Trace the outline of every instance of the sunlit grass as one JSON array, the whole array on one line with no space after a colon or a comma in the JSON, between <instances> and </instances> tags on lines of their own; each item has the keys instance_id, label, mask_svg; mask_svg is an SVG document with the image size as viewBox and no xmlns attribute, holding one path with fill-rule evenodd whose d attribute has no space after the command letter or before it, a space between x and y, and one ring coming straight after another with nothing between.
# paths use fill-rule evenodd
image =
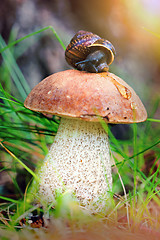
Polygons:
<instances>
[{"instance_id":1,"label":"sunlit grass","mask_svg":"<svg viewBox=\"0 0 160 240\"><path fill-rule=\"evenodd\" d=\"M159 105L159 100L157 98L149 117L145 123L131 125L133 135L127 140L119 140L114 137L111 128L102 123L109 135L111 154L113 161L113 189L111 201L114 202L105 214L93 216L85 209L78 205L76 201L71 196L66 193L57 196L56 205L42 206L42 201L34 202L34 197L36 194L36 189L33 193L32 180L39 180L36 170L41 164L48 151L48 146L52 143L57 130L59 121L54 116L50 119L40 113L36 113L24 108L23 102L30 91L30 88L16 62L14 48L15 44L19 44L30 37L34 37L47 30L51 30L63 48L66 48L51 26L37 31L17 40L12 39L12 42L7 45L1 36L0 39L1 52L3 61L0 67L0 82L0 141L1 159L0 172L8 174L12 182L13 196L7 195L0 187L0 196L1 202L0 209L0 226L3 231L0 235L6 234L6 229L17 234L18 229L26 228L28 230L33 229L27 221L31 212L37 211L37 213L44 212L46 218L49 217L51 222L49 228L54 225L56 234L60 234L63 228L67 231L73 232L72 230L92 229L95 223L99 223L101 230L102 224L104 229L114 226L133 232L137 228L144 226L148 229L160 228L160 215L159 211L160 203L160 183L158 162L160 158L159 120L153 117ZM24 169L28 172L30 177L24 192L21 190L16 176L19 172L23 173ZM151 157L152 163L151 167L147 161L147 154L153 152ZM39 230L40 237L45 235L45 231ZM14 87L16 90L16 95L10 90ZM29 233L28 238L23 234L23 238L28 239L31 233ZM145 167L150 169L146 172ZM10 233L6 239L10 238ZM25 218L26 222L22 224ZM57 220L53 223L53 219ZM36 232L33 232L34 237Z\"/></svg>"}]
</instances>

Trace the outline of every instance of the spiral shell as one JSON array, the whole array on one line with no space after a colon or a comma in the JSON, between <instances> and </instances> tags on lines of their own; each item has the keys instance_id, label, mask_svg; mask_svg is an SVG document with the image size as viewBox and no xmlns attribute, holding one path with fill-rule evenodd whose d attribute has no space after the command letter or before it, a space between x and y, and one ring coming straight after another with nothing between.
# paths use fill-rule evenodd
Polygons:
<instances>
[{"instance_id":1,"label":"spiral shell","mask_svg":"<svg viewBox=\"0 0 160 240\"><path fill-rule=\"evenodd\" d=\"M67 60L68 64L75 68L77 68L77 63L78 63L85 60L89 54L94 52L95 51L100 50L105 53L106 57L106 61L109 66L114 60L115 50L115 49L113 45L107 40L101 38L97 35L92 33L93 32L89 32L81 30L76 34L74 35L66 49L65 54L66 62Z\"/></svg>"}]
</instances>

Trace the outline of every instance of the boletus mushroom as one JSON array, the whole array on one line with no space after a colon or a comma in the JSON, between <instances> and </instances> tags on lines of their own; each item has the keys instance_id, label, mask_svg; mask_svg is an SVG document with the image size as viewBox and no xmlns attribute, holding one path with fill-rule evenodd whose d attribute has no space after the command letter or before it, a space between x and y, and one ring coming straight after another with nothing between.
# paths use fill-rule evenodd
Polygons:
<instances>
[{"instance_id":1,"label":"boletus mushroom","mask_svg":"<svg viewBox=\"0 0 160 240\"><path fill-rule=\"evenodd\" d=\"M55 201L56 191L62 193L67 190L71 191L77 198L81 205L94 211L99 211L105 207L106 200L108 197L108 193L112 188L112 178L109 146L107 133L102 126L100 119L108 123L117 124L122 123L127 124L136 122L136 123L145 121L147 117L146 111L141 101L132 88L120 78L110 72L96 73L91 73L75 70L68 70L56 73L46 78L37 85L33 89L26 99L24 104L26 108L46 114L57 115L61 117L59 128L49 152L39 173L41 180L39 190L40 194L49 202Z\"/></svg>"}]
</instances>

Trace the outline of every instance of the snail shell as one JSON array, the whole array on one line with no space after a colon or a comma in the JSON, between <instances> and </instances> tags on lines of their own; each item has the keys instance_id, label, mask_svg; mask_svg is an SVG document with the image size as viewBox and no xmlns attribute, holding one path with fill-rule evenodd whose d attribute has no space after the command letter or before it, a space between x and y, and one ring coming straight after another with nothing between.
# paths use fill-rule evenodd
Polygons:
<instances>
[{"instance_id":1,"label":"snail shell","mask_svg":"<svg viewBox=\"0 0 160 240\"><path fill-rule=\"evenodd\" d=\"M91 72L97 72L108 71L109 67L107 66L109 65L114 61L115 49L113 45L107 40L101 38L97 35L92 33L92 32L83 31L81 30L72 38L69 44L66 49L65 53L65 57L68 64L77 69L80 70Z\"/></svg>"}]
</instances>

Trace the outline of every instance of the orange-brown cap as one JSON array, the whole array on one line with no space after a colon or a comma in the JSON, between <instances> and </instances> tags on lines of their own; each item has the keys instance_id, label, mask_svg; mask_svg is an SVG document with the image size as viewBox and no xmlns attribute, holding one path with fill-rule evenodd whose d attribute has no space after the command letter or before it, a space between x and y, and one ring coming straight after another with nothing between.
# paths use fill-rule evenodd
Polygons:
<instances>
[{"instance_id":1,"label":"orange-brown cap","mask_svg":"<svg viewBox=\"0 0 160 240\"><path fill-rule=\"evenodd\" d=\"M120 78L113 74L108 72L98 73L89 73L76 70L67 70L53 74L46 78L37 85L33 89L26 99L24 105L25 107L34 111L67 117L78 118L88 121L99 121L101 116L106 122L113 123L125 123L142 122L147 119L147 113L141 101L132 88Z\"/></svg>"}]
</instances>

